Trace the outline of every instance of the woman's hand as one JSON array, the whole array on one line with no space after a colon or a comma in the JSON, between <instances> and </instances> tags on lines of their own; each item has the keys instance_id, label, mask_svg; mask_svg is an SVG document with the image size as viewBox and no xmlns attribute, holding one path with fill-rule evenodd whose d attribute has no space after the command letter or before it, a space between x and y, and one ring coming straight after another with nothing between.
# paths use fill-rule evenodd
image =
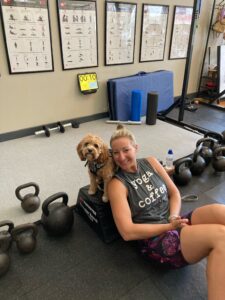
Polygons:
<instances>
[{"instance_id":1,"label":"woman's hand","mask_svg":"<svg viewBox=\"0 0 225 300\"><path fill-rule=\"evenodd\" d=\"M181 228L188 225L189 220L185 218L182 218L179 216L175 217L174 217L170 219L170 222L173 228L173 229L180 228Z\"/></svg>"}]
</instances>

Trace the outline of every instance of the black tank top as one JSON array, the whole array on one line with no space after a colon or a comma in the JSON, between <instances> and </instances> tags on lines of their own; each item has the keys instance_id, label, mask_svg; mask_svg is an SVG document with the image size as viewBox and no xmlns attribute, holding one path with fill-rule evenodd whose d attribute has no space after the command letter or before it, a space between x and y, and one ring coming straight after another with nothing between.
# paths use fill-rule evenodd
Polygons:
<instances>
[{"instance_id":1,"label":"black tank top","mask_svg":"<svg viewBox=\"0 0 225 300\"><path fill-rule=\"evenodd\" d=\"M134 223L168 223L167 219L169 212L168 195L168 191L165 183L162 178L158 175L149 162L145 159L138 159L137 162L138 169L136 173L130 173L120 170L116 173L115 177L119 179L128 189L128 200L132 215L132 219Z\"/></svg>"}]
</instances>

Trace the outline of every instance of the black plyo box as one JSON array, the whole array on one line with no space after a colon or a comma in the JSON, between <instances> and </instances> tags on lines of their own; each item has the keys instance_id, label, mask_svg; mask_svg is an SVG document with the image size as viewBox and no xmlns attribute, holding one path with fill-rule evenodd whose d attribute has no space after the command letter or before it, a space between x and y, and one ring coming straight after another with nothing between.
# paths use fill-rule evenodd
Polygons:
<instances>
[{"instance_id":1,"label":"black plyo box","mask_svg":"<svg viewBox=\"0 0 225 300\"><path fill-rule=\"evenodd\" d=\"M102 202L102 195L104 194L99 189L95 195L89 195L88 190L89 186L85 186L80 189L78 194L77 203L75 206L75 211L81 216L85 219L85 220L98 235L105 243L110 243L119 238L120 236L115 225L112 214L110 204Z\"/></svg>"}]
</instances>

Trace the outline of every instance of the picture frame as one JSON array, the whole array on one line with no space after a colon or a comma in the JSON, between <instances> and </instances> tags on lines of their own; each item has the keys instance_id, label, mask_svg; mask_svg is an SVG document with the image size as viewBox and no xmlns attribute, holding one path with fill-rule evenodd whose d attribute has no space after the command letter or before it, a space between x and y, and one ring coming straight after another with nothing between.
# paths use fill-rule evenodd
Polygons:
<instances>
[{"instance_id":1,"label":"picture frame","mask_svg":"<svg viewBox=\"0 0 225 300\"><path fill-rule=\"evenodd\" d=\"M168 23L169 5L146 4L142 4L142 16L141 33L140 54L139 58L139 62L158 61L164 60L164 54L165 50L167 27Z\"/></svg>"},{"instance_id":2,"label":"picture frame","mask_svg":"<svg viewBox=\"0 0 225 300\"><path fill-rule=\"evenodd\" d=\"M57 4L58 20L60 36L61 54L63 70L80 69L84 68L97 67L98 65L98 44L97 21L97 16L96 1L92 0L56 0Z\"/></svg>"},{"instance_id":3,"label":"picture frame","mask_svg":"<svg viewBox=\"0 0 225 300\"><path fill-rule=\"evenodd\" d=\"M169 59L179 59L186 58L187 56L187 52L189 40L191 26L193 10L193 7L187 6L175 6L174 9L173 22L171 38L170 46Z\"/></svg>"},{"instance_id":4,"label":"picture frame","mask_svg":"<svg viewBox=\"0 0 225 300\"><path fill-rule=\"evenodd\" d=\"M48 0L25 0L21 1L13 0L0 0L1 13L2 19L4 42L5 42L8 65L10 74L30 73L39 72L49 72L54 70L52 51L51 34L49 16Z\"/></svg>"},{"instance_id":5,"label":"picture frame","mask_svg":"<svg viewBox=\"0 0 225 300\"><path fill-rule=\"evenodd\" d=\"M134 63L135 36L136 30L136 24L137 4L133 3L116 2L112 1L105 1L105 15L106 19L105 34L105 65L109 66L110 65L130 64Z\"/></svg>"},{"instance_id":6,"label":"picture frame","mask_svg":"<svg viewBox=\"0 0 225 300\"><path fill-rule=\"evenodd\" d=\"M222 93L225 89L225 45L221 45L217 46L217 54L218 52L217 58L218 62L217 64L218 68L217 72L218 90L218 94ZM222 98L224 98L225 97L224 94Z\"/></svg>"}]
</instances>

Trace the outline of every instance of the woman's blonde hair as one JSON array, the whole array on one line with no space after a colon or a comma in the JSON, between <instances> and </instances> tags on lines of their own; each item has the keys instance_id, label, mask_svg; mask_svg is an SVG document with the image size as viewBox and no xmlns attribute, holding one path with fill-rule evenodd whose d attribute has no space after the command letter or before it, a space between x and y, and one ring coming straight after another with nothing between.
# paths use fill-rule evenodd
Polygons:
<instances>
[{"instance_id":1,"label":"woman's blonde hair","mask_svg":"<svg viewBox=\"0 0 225 300\"><path fill-rule=\"evenodd\" d=\"M123 137L125 137L129 139L133 145L136 145L136 140L134 134L130 131L123 125L122 124L118 124L116 130L112 135L110 141L110 146L112 146L112 142L117 139Z\"/></svg>"}]
</instances>

